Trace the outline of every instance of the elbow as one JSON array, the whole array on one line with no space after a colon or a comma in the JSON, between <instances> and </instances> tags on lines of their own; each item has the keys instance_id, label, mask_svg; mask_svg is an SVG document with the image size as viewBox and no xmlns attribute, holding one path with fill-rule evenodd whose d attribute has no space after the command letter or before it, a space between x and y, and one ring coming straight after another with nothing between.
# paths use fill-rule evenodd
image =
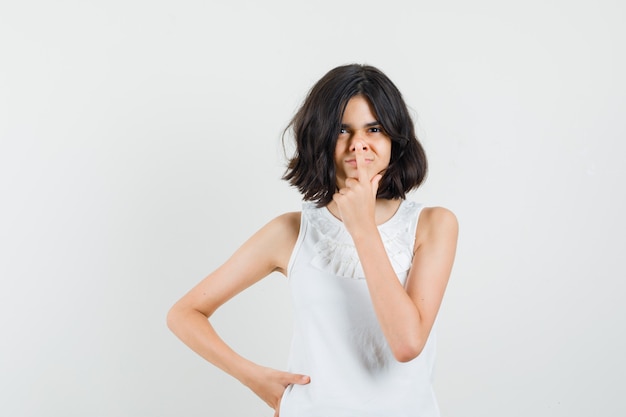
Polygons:
<instances>
[{"instance_id":1,"label":"elbow","mask_svg":"<svg viewBox=\"0 0 626 417\"><path fill-rule=\"evenodd\" d=\"M411 341L407 341L396 347L392 351L395 359L399 362L405 363L410 361L418 357L421 353L423 349L425 344L419 340L413 340Z\"/></svg>"},{"instance_id":2,"label":"elbow","mask_svg":"<svg viewBox=\"0 0 626 417\"><path fill-rule=\"evenodd\" d=\"M166 318L166 324L169 329L174 333L176 333L176 329L178 328L178 324L180 323L180 312L176 305L172 306L167 313Z\"/></svg>"},{"instance_id":3,"label":"elbow","mask_svg":"<svg viewBox=\"0 0 626 417\"><path fill-rule=\"evenodd\" d=\"M208 315L190 306L179 301L170 308L166 316L166 326L179 338L189 330L190 322L196 319L196 317L201 317L208 320Z\"/></svg>"},{"instance_id":4,"label":"elbow","mask_svg":"<svg viewBox=\"0 0 626 417\"><path fill-rule=\"evenodd\" d=\"M172 332L178 336L187 321L189 311L182 306L180 302L176 302L169 310L166 316L166 325Z\"/></svg>"}]
</instances>

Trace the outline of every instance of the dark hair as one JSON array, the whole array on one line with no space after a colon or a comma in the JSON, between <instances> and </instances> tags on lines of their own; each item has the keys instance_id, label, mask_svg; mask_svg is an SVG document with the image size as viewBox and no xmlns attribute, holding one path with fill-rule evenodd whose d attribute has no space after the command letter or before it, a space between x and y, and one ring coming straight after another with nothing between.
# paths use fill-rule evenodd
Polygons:
<instances>
[{"instance_id":1,"label":"dark hair","mask_svg":"<svg viewBox=\"0 0 626 417\"><path fill-rule=\"evenodd\" d=\"M349 100L354 96L361 95L369 101L385 133L390 137L392 145L390 162L379 184L377 198L405 198L405 194L422 183L427 173L427 160L422 146L416 138L414 125L400 92L387 76L375 67L364 65L353 64L338 67L331 70L313 86L303 104L285 130L284 134L291 129L296 143L296 152L289 161L283 178L300 191L305 201L315 201L319 208L331 202L333 195L337 189L334 153L344 111Z\"/></svg>"}]
</instances>

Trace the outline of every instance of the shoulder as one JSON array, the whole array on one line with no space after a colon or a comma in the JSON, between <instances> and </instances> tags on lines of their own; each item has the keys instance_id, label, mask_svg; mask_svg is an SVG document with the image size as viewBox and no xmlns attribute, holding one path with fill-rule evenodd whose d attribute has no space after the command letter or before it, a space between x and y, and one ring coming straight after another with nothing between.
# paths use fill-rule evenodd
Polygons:
<instances>
[{"instance_id":1,"label":"shoulder","mask_svg":"<svg viewBox=\"0 0 626 417\"><path fill-rule=\"evenodd\" d=\"M420 223L424 223L430 226L443 225L457 225L458 223L457 219L454 213L448 209L443 207L425 207L421 210L420 217Z\"/></svg>"},{"instance_id":2,"label":"shoulder","mask_svg":"<svg viewBox=\"0 0 626 417\"><path fill-rule=\"evenodd\" d=\"M302 216L302 212L298 211L291 211L293 212L284 213L279 216L274 218L266 226L281 232L296 232L297 234L300 227L300 219Z\"/></svg>"},{"instance_id":3,"label":"shoulder","mask_svg":"<svg viewBox=\"0 0 626 417\"><path fill-rule=\"evenodd\" d=\"M454 213L448 209L441 207L425 207L420 211L419 220L416 232L416 243L420 244L431 241L444 239L456 241L458 233L458 220Z\"/></svg>"},{"instance_id":4,"label":"shoulder","mask_svg":"<svg viewBox=\"0 0 626 417\"><path fill-rule=\"evenodd\" d=\"M260 232L263 236L262 240L265 250L269 250L274 260L275 269L283 273L285 273L289 259L298 238L300 228L301 216L301 212L287 212L273 219L264 226Z\"/></svg>"},{"instance_id":5,"label":"shoulder","mask_svg":"<svg viewBox=\"0 0 626 417\"><path fill-rule=\"evenodd\" d=\"M300 212L293 212L283 214L271 220L258 230L243 246L248 247L255 253L259 253L269 258L273 258L288 250L294 245L299 233L300 216Z\"/></svg>"},{"instance_id":6,"label":"shoulder","mask_svg":"<svg viewBox=\"0 0 626 417\"><path fill-rule=\"evenodd\" d=\"M289 212L278 216L270 221L257 232L263 237L263 240L271 240L274 246L279 245L283 242L295 241L298 235L300 226L301 216L301 212Z\"/></svg>"},{"instance_id":7,"label":"shoulder","mask_svg":"<svg viewBox=\"0 0 626 417\"><path fill-rule=\"evenodd\" d=\"M301 218L301 212L288 212L278 216L269 222L265 227L277 233L298 234L300 226Z\"/></svg>"}]
</instances>

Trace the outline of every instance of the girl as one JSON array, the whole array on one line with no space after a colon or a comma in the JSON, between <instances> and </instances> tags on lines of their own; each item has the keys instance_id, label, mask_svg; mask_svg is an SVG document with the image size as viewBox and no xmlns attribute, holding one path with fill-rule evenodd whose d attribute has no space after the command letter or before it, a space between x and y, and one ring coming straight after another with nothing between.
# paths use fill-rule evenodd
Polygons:
<instances>
[{"instance_id":1,"label":"girl","mask_svg":"<svg viewBox=\"0 0 626 417\"><path fill-rule=\"evenodd\" d=\"M440 415L431 384L435 348L433 326L449 278L455 254L458 228L455 216L444 207L427 208L405 199L406 193L420 185L428 169L423 149L415 135L413 123L398 88L380 71L372 66L350 65L334 68L317 82L289 126L296 140L296 151L283 177L303 194L303 211L283 214L268 223L239 248L226 263L208 276L173 306L168 315L168 326L182 341L208 361L238 379L275 410L274 417L428 417ZM241 357L221 340L207 319L220 305L275 270L287 276L294 305L294 332L288 372L267 368Z\"/></svg>"}]
</instances>

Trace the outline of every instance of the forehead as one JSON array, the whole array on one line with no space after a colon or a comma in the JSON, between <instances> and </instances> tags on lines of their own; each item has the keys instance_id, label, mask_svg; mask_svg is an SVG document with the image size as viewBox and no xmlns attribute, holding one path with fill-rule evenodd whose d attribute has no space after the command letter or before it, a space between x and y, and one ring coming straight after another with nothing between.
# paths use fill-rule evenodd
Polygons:
<instances>
[{"instance_id":1,"label":"forehead","mask_svg":"<svg viewBox=\"0 0 626 417\"><path fill-rule=\"evenodd\" d=\"M378 122L373 106L367 98L361 95L358 95L351 98L347 103L342 116L342 124L370 124L374 122Z\"/></svg>"}]
</instances>

